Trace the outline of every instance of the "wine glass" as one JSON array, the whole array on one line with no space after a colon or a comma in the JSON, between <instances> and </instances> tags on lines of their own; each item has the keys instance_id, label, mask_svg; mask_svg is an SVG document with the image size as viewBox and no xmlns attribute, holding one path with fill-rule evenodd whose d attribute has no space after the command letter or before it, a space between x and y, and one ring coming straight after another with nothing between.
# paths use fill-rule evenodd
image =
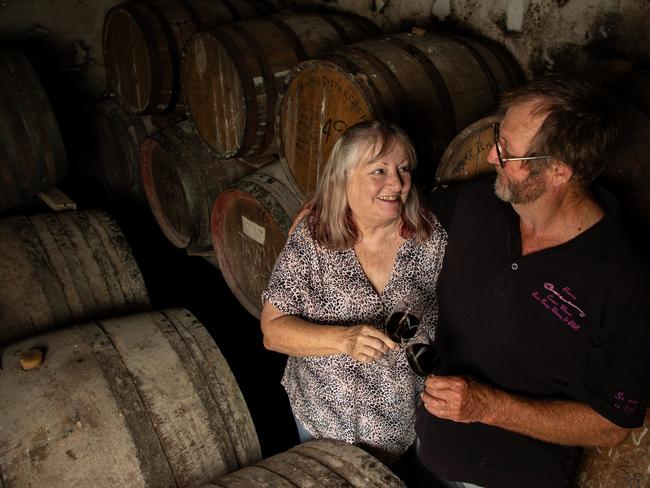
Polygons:
<instances>
[{"instance_id":1,"label":"wine glass","mask_svg":"<svg viewBox=\"0 0 650 488\"><path fill-rule=\"evenodd\" d=\"M430 336L428 334L423 338L418 336L418 342L410 344L406 347L405 354L410 367L413 372L418 375L424 377L437 374L440 369L442 363L438 348L433 342Z\"/></svg>"},{"instance_id":2,"label":"wine glass","mask_svg":"<svg viewBox=\"0 0 650 488\"><path fill-rule=\"evenodd\" d=\"M416 300L409 296L405 296L398 300L385 322L384 331L388 337L402 347L406 347L409 342L415 337L419 325L426 310L428 305L422 299ZM393 367L396 363L396 355L395 351L391 350L375 361L382 366Z\"/></svg>"}]
</instances>

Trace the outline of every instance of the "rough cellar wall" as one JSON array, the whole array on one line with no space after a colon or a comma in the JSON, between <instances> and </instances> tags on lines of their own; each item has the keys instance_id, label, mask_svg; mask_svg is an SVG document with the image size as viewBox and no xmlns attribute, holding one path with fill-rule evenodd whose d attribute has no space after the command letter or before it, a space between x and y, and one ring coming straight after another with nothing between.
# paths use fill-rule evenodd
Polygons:
<instances>
[{"instance_id":1,"label":"rough cellar wall","mask_svg":"<svg viewBox=\"0 0 650 488\"><path fill-rule=\"evenodd\" d=\"M0 0L0 41L14 42L23 47L26 42L34 52L32 57L47 58L48 62L39 73L41 77L49 75L51 79L43 81L52 83L65 82L74 83L89 99L98 98L106 88L105 74L101 43L101 32L104 15L109 8L121 2L114 0Z\"/></svg>"},{"instance_id":2,"label":"rough cellar wall","mask_svg":"<svg viewBox=\"0 0 650 488\"><path fill-rule=\"evenodd\" d=\"M624 59L639 67L650 67L650 0L493 0L294 0L286 2L291 6L297 7L333 9L355 13L370 18L386 31L408 30L414 25L433 29L438 21L456 28L484 35L506 46L518 60L529 78L545 72L577 67L591 67L600 60L612 58ZM106 88L101 43L101 28L104 15L109 8L121 2L113 0L0 0L0 41L29 41L36 49L46 52L49 60L48 74L74 84L89 98L99 98Z\"/></svg>"},{"instance_id":3,"label":"rough cellar wall","mask_svg":"<svg viewBox=\"0 0 650 488\"><path fill-rule=\"evenodd\" d=\"M438 21L456 28L481 34L506 46L517 59L528 76L533 77L546 72L574 68L586 68L603 59L620 58L647 68L650 62L650 2L645 0L428 0L302 0L291 3L298 5L322 6L356 13L371 19L386 31L407 30L412 24L433 29Z\"/></svg>"}]
</instances>

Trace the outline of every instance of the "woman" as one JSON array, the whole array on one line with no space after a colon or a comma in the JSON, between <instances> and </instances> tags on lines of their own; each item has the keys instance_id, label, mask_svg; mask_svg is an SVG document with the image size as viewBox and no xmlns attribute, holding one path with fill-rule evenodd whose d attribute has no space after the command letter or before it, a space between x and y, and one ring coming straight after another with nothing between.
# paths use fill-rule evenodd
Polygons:
<instances>
[{"instance_id":1,"label":"woman","mask_svg":"<svg viewBox=\"0 0 650 488\"><path fill-rule=\"evenodd\" d=\"M418 334L432 334L437 315L435 289L447 237L435 217L422 209L416 189L411 185L411 173L416 163L415 152L406 134L394 125L372 121L353 125L339 138L320 177L315 195L305 216L295 228L278 259L268 285L262 296L264 303L261 319L265 347L289 355L282 383L286 389L302 440L310 436L340 439L362 446L385 462L391 462L400 457L414 440L415 409L424 383L410 371L403 350L382 332L384 323L393 306L403 297L430 303ZM375 362L391 349L396 351L396 366L386 367Z\"/></svg>"}]
</instances>

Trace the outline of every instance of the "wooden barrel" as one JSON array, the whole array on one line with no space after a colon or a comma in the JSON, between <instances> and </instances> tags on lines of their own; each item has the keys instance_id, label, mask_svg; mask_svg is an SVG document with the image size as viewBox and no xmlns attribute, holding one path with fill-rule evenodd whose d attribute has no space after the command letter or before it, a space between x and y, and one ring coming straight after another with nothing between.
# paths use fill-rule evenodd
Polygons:
<instances>
[{"instance_id":1,"label":"wooden barrel","mask_svg":"<svg viewBox=\"0 0 650 488\"><path fill-rule=\"evenodd\" d=\"M358 447L339 441L324 439L318 439L301 444L284 452L265 459L254 465L230 474L202 488L260 488L264 487L283 488L295 487L300 488L333 487L368 488L405 488L406 486L400 479L378 460Z\"/></svg>"},{"instance_id":2,"label":"wooden barrel","mask_svg":"<svg viewBox=\"0 0 650 488\"><path fill-rule=\"evenodd\" d=\"M150 116L138 116L125 111L121 105L114 99L108 99L94 106L93 115L96 159L91 162L93 173L109 197L117 201L125 200L144 201L145 197L144 189L140 180L138 154L140 145L145 138L158 129Z\"/></svg>"},{"instance_id":3,"label":"wooden barrel","mask_svg":"<svg viewBox=\"0 0 650 488\"><path fill-rule=\"evenodd\" d=\"M354 42L377 33L376 27L367 20L351 16L316 14L294 14L286 13L234 23L196 34L186 47L182 70L183 88L189 116L203 139L221 158L275 153L274 122L277 93L287 72L301 61L346 43Z\"/></svg>"},{"instance_id":4,"label":"wooden barrel","mask_svg":"<svg viewBox=\"0 0 650 488\"><path fill-rule=\"evenodd\" d=\"M352 124L369 119L389 119L402 126L412 139L421 159L420 181L428 185L433 184L435 168L426 167L427 163L438 160L445 148L460 130L495 109L501 91L514 86L520 81L518 66L504 49L486 40L430 33L420 34L403 33L362 41L340 49L321 59L308 60L295 67L287 77L278 109L277 128L280 158L300 189L306 194L311 194L315 188L319 169L323 167L339 134Z\"/></svg>"},{"instance_id":5,"label":"wooden barrel","mask_svg":"<svg viewBox=\"0 0 650 488\"><path fill-rule=\"evenodd\" d=\"M585 448L582 463L578 475L577 485L582 488L600 488L621 487L640 488L650 486L650 471L648 467L650 460L650 436L648 432L650 425L650 413L646 411L644 426L632 430L627 438L621 445L610 448Z\"/></svg>"},{"instance_id":6,"label":"wooden barrel","mask_svg":"<svg viewBox=\"0 0 650 488\"><path fill-rule=\"evenodd\" d=\"M494 143L494 123L501 121L501 116L492 115L482 118L462 130L448 145L439 161L436 172L436 184L446 184L478 177L495 171L494 166L487 162L487 156Z\"/></svg>"},{"instance_id":7,"label":"wooden barrel","mask_svg":"<svg viewBox=\"0 0 650 488\"><path fill-rule=\"evenodd\" d=\"M259 460L261 456L258 440L248 410L235 379L217 346L201 323L187 310L174 309L87 323L37 336L9 345L3 352L3 367L0 373L0 415L3 420L0 468L4 488L68 487L123 488L179 488L199 486ZM41 366L24 371L20 362L34 349L45 354Z\"/></svg>"},{"instance_id":8,"label":"wooden barrel","mask_svg":"<svg viewBox=\"0 0 650 488\"><path fill-rule=\"evenodd\" d=\"M160 0L153 2L143 0L136 0L110 8L104 19L102 38L108 83L129 112L140 114L159 114L170 113L175 109L180 96L180 58L183 47L189 38L199 30L224 23L271 13L277 11L276 0Z\"/></svg>"},{"instance_id":9,"label":"wooden barrel","mask_svg":"<svg viewBox=\"0 0 650 488\"><path fill-rule=\"evenodd\" d=\"M150 309L149 298L141 273L124 236L114 220L106 213L99 211L67 211L65 212L13 217L0 220L0 333L0 344L26 337L51 329L85 321Z\"/></svg>"},{"instance_id":10,"label":"wooden barrel","mask_svg":"<svg viewBox=\"0 0 650 488\"><path fill-rule=\"evenodd\" d=\"M141 176L148 202L158 224L168 240L175 246L190 251L211 250L210 221L210 211L214 200L221 191L242 177L254 171L272 159L268 158L257 161L240 159L224 160L216 158L194 132L188 122L183 123L160 130L144 140L140 149L140 162Z\"/></svg>"},{"instance_id":11,"label":"wooden barrel","mask_svg":"<svg viewBox=\"0 0 650 488\"><path fill-rule=\"evenodd\" d=\"M305 202L288 180L280 164L276 162L261 169L239 181L233 188L223 191L216 199L213 205L210 225L214 250L220 269L227 284L240 303L253 315L259 318L261 311L261 293L266 286L276 260L285 243L292 220Z\"/></svg>"},{"instance_id":12,"label":"wooden barrel","mask_svg":"<svg viewBox=\"0 0 650 488\"><path fill-rule=\"evenodd\" d=\"M40 192L66 179L67 175L67 163L65 151L58 125L48 98L40 81L28 60L18 51L7 49L0 49L0 211L24 203Z\"/></svg>"}]
</instances>

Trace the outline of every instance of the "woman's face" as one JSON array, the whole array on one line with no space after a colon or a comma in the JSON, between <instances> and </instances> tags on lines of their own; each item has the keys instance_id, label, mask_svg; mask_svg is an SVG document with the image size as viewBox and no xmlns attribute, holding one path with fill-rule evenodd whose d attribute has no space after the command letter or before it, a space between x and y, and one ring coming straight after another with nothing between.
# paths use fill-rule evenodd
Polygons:
<instances>
[{"instance_id":1,"label":"woman's face","mask_svg":"<svg viewBox=\"0 0 650 488\"><path fill-rule=\"evenodd\" d=\"M401 215L401 209L406 200L411 187L411 181L410 164L407 152L401 143L397 140L387 153L368 162L362 162L348 171L346 183L346 191L349 205L355 222L362 225L385 225L399 220Z\"/></svg>"}]
</instances>

